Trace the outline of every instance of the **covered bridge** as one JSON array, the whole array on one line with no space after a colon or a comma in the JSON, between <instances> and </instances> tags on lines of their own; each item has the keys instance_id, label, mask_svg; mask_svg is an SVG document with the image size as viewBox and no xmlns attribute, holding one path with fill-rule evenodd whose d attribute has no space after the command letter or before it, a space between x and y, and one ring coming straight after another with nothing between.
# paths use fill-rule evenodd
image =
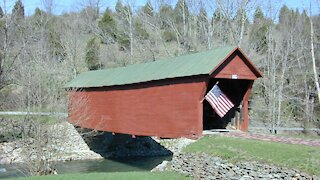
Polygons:
<instances>
[{"instance_id":1,"label":"covered bridge","mask_svg":"<svg viewBox=\"0 0 320 180\"><path fill-rule=\"evenodd\" d=\"M81 127L104 131L142 136L155 136L167 138L176 138L181 137L196 138L202 135L203 129L225 128L228 123L231 127L245 131L248 130L248 100L254 80L262 76L260 72L252 63L239 47L227 46L204 52L197 53L151 62L110 69L85 72L80 74L67 84L68 92L68 100L69 122ZM221 89L235 105L223 118L218 117L207 101L202 99L218 80Z\"/></svg>"}]
</instances>

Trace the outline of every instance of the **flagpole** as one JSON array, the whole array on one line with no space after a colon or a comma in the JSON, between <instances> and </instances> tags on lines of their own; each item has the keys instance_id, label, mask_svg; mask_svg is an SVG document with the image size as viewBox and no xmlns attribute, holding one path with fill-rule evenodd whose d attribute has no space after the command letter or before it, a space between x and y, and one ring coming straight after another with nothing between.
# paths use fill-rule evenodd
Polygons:
<instances>
[{"instance_id":1,"label":"flagpole","mask_svg":"<svg viewBox=\"0 0 320 180\"><path fill-rule=\"evenodd\" d=\"M202 102L206 99L205 98L204 96L200 102L200 103L204 103ZM214 86L219 84L219 81L217 81Z\"/></svg>"}]
</instances>

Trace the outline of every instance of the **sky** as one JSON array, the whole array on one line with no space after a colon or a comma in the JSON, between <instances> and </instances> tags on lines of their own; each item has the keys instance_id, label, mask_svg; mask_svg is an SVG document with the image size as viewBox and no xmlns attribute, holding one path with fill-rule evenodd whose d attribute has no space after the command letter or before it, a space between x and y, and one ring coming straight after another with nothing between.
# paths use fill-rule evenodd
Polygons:
<instances>
[{"instance_id":1,"label":"sky","mask_svg":"<svg viewBox=\"0 0 320 180\"><path fill-rule=\"evenodd\" d=\"M25 8L25 14L28 15L32 15L34 12L34 10L37 6L41 9L45 10L45 3L43 2L48 2L52 1L53 3L53 10L54 14L63 14L61 13L76 11L83 8L86 3L87 2L91 0L22 0L23 3ZM305 8L309 9L310 5L310 1L311 1L313 6L312 10L312 14L320 14L320 3L319 5L320 0L281 0L273 2L278 2L274 5L276 6L282 6L282 4L286 4L289 8L297 9L301 12ZM16 0L0 0L0 5L4 10L4 6L5 6L8 13L11 13L11 10ZM102 6L104 10L107 6L108 7L114 8L115 5L117 0L102 0ZM137 0L133 2L136 7L138 7L144 5L147 0ZM122 1L125 2L125 0ZM4 4L5 1L5 5Z\"/></svg>"}]
</instances>

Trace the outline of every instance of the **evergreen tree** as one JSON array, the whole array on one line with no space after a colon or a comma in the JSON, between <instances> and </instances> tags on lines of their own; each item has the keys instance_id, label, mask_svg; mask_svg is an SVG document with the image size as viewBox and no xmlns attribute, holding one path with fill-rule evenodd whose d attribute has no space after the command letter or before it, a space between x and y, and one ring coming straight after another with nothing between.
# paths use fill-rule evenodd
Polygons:
<instances>
[{"instance_id":1,"label":"evergreen tree","mask_svg":"<svg viewBox=\"0 0 320 180\"><path fill-rule=\"evenodd\" d=\"M199 15L198 20L198 21L203 22L207 22L208 18L206 10L203 6L202 8L201 6Z\"/></svg>"},{"instance_id":2,"label":"evergreen tree","mask_svg":"<svg viewBox=\"0 0 320 180\"><path fill-rule=\"evenodd\" d=\"M17 19L17 20L25 18L24 17L24 7L21 1L22 0L18 0L18 2L17 0L12 10L12 14L13 18Z\"/></svg>"},{"instance_id":3,"label":"evergreen tree","mask_svg":"<svg viewBox=\"0 0 320 180\"><path fill-rule=\"evenodd\" d=\"M128 49L132 52L131 50L132 44L131 40L133 40L134 26L133 18L133 14L131 8L128 3L128 5L122 6L119 5L119 11L118 18L119 22L121 25L121 30L118 34L117 32L117 41L121 47L121 48L125 50ZM121 4L121 1L117 1L120 2Z\"/></svg>"},{"instance_id":4,"label":"evergreen tree","mask_svg":"<svg viewBox=\"0 0 320 180\"><path fill-rule=\"evenodd\" d=\"M130 15L132 18L133 14L131 8L129 5L127 5L123 7L123 11L124 17L129 18Z\"/></svg>"},{"instance_id":5,"label":"evergreen tree","mask_svg":"<svg viewBox=\"0 0 320 180\"><path fill-rule=\"evenodd\" d=\"M221 37L222 41L228 41L228 33L227 33L229 30L226 25L226 19L220 8L218 8L214 11L212 19L211 24L215 29L214 31L214 35L220 39Z\"/></svg>"},{"instance_id":6,"label":"evergreen tree","mask_svg":"<svg viewBox=\"0 0 320 180\"><path fill-rule=\"evenodd\" d=\"M35 10L33 17L34 22L33 20L34 25L36 25L35 28L36 28L46 25L46 22L44 18L46 15L46 13L37 7Z\"/></svg>"},{"instance_id":7,"label":"evergreen tree","mask_svg":"<svg viewBox=\"0 0 320 180\"><path fill-rule=\"evenodd\" d=\"M279 18L279 24L283 24L287 23L290 12L289 8L285 5L280 9Z\"/></svg>"},{"instance_id":8,"label":"evergreen tree","mask_svg":"<svg viewBox=\"0 0 320 180\"><path fill-rule=\"evenodd\" d=\"M11 29L11 34L12 32L13 38L12 43L20 43L19 41L24 38L25 34L24 33L26 29L26 27L24 21L24 7L21 1L22 0L17 0L12 10L11 20L12 24L8 27Z\"/></svg>"},{"instance_id":9,"label":"evergreen tree","mask_svg":"<svg viewBox=\"0 0 320 180\"><path fill-rule=\"evenodd\" d=\"M265 18L263 13L260 7L257 7L255 11L254 16L253 23L255 24L260 23L260 22L265 20Z\"/></svg>"},{"instance_id":10,"label":"evergreen tree","mask_svg":"<svg viewBox=\"0 0 320 180\"><path fill-rule=\"evenodd\" d=\"M36 17L40 17L45 13L37 7L36 8L34 12L34 16Z\"/></svg>"},{"instance_id":11,"label":"evergreen tree","mask_svg":"<svg viewBox=\"0 0 320 180\"><path fill-rule=\"evenodd\" d=\"M308 35L310 32L310 27L309 29L310 25L310 22L308 14L306 10L303 10L303 11L300 16L301 21L303 24L304 32L307 32ZM320 33L318 33L317 36L320 36ZM319 16L317 19L320 20ZM319 24L318 22L317 24Z\"/></svg>"},{"instance_id":12,"label":"evergreen tree","mask_svg":"<svg viewBox=\"0 0 320 180\"><path fill-rule=\"evenodd\" d=\"M3 18L4 14L3 10L0 5L0 18Z\"/></svg>"},{"instance_id":13,"label":"evergreen tree","mask_svg":"<svg viewBox=\"0 0 320 180\"><path fill-rule=\"evenodd\" d=\"M297 20L300 16L300 13L298 8L296 8L296 9L293 16L295 17L293 18Z\"/></svg>"},{"instance_id":14,"label":"evergreen tree","mask_svg":"<svg viewBox=\"0 0 320 180\"><path fill-rule=\"evenodd\" d=\"M198 25L198 29L199 35L200 40L203 42L207 40L207 33L206 33L208 29L208 25L209 26L207 13L204 7L203 6L200 8L200 12L198 16L198 22L197 20Z\"/></svg>"},{"instance_id":15,"label":"evergreen tree","mask_svg":"<svg viewBox=\"0 0 320 180\"><path fill-rule=\"evenodd\" d=\"M124 8L121 0L118 0L116 4L115 9L116 13L119 15L123 14L124 10Z\"/></svg>"},{"instance_id":16,"label":"evergreen tree","mask_svg":"<svg viewBox=\"0 0 320 180\"><path fill-rule=\"evenodd\" d=\"M4 13L0 5L0 33L4 34L3 33L2 30L5 24L5 20L3 19L4 15ZM2 35L0 35L0 38L2 38ZM1 58L0 61L1 63ZM1 52L0 54L1 56Z\"/></svg>"},{"instance_id":17,"label":"evergreen tree","mask_svg":"<svg viewBox=\"0 0 320 180\"><path fill-rule=\"evenodd\" d=\"M270 21L266 20L262 11L260 7L257 7L254 14L254 20L253 25L251 31L249 35L249 40L253 47L258 53L262 53L266 52L267 48L267 37L268 29L271 24L270 25Z\"/></svg>"},{"instance_id":18,"label":"evergreen tree","mask_svg":"<svg viewBox=\"0 0 320 180\"><path fill-rule=\"evenodd\" d=\"M236 16L234 18L237 22L237 23L239 26L240 27L242 23L243 19L244 21L244 25L246 28L249 23L248 17L245 11L241 8L240 7L237 11Z\"/></svg>"},{"instance_id":19,"label":"evergreen tree","mask_svg":"<svg viewBox=\"0 0 320 180\"><path fill-rule=\"evenodd\" d=\"M98 26L101 30L103 34L102 36L104 37L107 36L108 40L109 38L108 42L110 41L114 41L116 38L117 29L115 20L114 20L112 12L109 8L107 8L102 17L100 21L98 22Z\"/></svg>"},{"instance_id":20,"label":"evergreen tree","mask_svg":"<svg viewBox=\"0 0 320 180\"><path fill-rule=\"evenodd\" d=\"M129 35L123 32L119 32L117 35L117 41L121 47L121 49L129 49L130 47L130 39Z\"/></svg>"},{"instance_id":21,"label":"evergreen tree","mask_svg":"<svg viewBox=\"0 0 320 180\"><path fill-rule=\"evenodd\" d=\"M88 69L90 70L94 70L101 69L101 65L99 59L99 49L100 49L99 45L96 40L96 38L92 37L94 38L89 39L88 43L87 41L86 49L85 60L87 64Z\"/></svg>"},{"instance_id":22,"label":"evergreen tree","mask_svg":"<svg viewBox=\"0 0 320 180\"><path fill-rule=\"evenodd\" d=\"M161 29L168 29L170 27L167 22L167 20L172 18L173 14L173 10L171 6L167 4L164 4L160 6L160 12L159 10L161 25Z\"/></svg>"},{"instance_id":23,"label":"evergreen tree","mask_svg":"<svg viewBox=\"0 0 320 180\"><path fill-rule=\"evenodd\" d=\"M307 19L306 20L308 19L308 15L306 10L304 9L301 15L303 19Z\"/></svg>"},{"instance_id":24,"label":"evergreen tree","mask_svg":"<svg viewBox=\"0 0 320 180\"><path fill-rule=\"evenodd\" d=\"M154 10L152 6L150 1L149 1L145 4L146 5L142 7L142 12L146 15L150 17L153 17L154 15Z\"/></svg>"},{"instance_id":25,"label":"evergreen tree","mask_svg":"<svg viewBox=\"0 0 320 180\"><path fill-rule=\"evenodd\" d=\"M173 15L173 8L168 4L162 4L160 7L159 16L160 14L161 29L165 30L162 33L162 37L166 43L167 42L168 42L176 40L176 36L171 27L168 23L168 20L172 21Z\"/></svg>"},{"instance_id":26,"label":"evergreen tree","mask_svg":"<svg viewBox=\"0 0 320 180\"><path fill-rule=\"evenodd\" d=\"M189 14L188 6L185 0L178 0L178 1L175 7L174 12L175 22L178 24L185 24L188 18Z\"/></svg>"},{"instance_id":27,"label":"evergreen tree","mask_svg":"<svg viewBox=\"0 0 320 180\"><path fill-rule=\"evenodd\" d=\"M223 21L224 17L220 9L218 8L214 11L213 15L213 19L214 23L216 23L222 21Z\"/></svg>"},{"instance_id":28,"label":"evergreen tree","mask_svg":"<svg viewBox=\"0 0 320 180\"><path fill-rule=\"evenodd\" d=\"M49 28L48 37L49 51L53 59L57 60L58 61L63 61L65 58L67 54L66 53L65 47L63 45L61 39L61 34L60 34L56 31L54 27L54 22Z\"/></svg>"},{"instance_id":29,"label":"evergreen tree","mask_svg":"<svg viewBox=\"0 0 320 180\"><path fill-rule=\"evenodd\" d=\"M140 21L136 21L134 25L135 29L135 32L136 36L143 40L145 40L149 38L149 34L143 25Z\"/></svg>"},{"instance_id":30,"label":"evergreen tree","mask_svg":"<svg viewBox=\"0 0 320 180\"><path fill-rule=\"evenodd\" d=\"M296 11L292 9L288 9L288 7L284 5L281 9L280 11L279 18L279 23L278 27L280 31L287 34L288 33L294 33L292 32L288 32L288 30L290 31L294 29L297 24L297 20L299 19L300 15L299 11L298 10Z\"/></svg>"}]
</instances>

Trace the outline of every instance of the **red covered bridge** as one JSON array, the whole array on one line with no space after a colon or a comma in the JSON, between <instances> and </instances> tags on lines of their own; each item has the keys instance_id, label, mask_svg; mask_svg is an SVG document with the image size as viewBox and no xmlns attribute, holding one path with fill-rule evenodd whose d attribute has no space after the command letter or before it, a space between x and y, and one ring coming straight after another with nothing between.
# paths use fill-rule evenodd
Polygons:
<instances>
[{"instance_id":1,"label":"red covered bridge","mask_svg":"<svg viewBox=\"0 0 320 180\"><path fill-rule=\"evenodd\" d=\"M124 67L93 71L82 73L73 80L67 84L69 105L69 122L81 127L104 131L142 136L155 136L169 138L187 137L194 138L201 136L204 129L225 128L228 124L245 132L248 128L248 100L254 80L262 76L260 72L252 63L239 47L229 46L209 51L191 54L158 61ZM217 116L207 101L201 101L205 95L218 80L221 89L235 105L223 118Z\"/></svg>"}]
</instances>

